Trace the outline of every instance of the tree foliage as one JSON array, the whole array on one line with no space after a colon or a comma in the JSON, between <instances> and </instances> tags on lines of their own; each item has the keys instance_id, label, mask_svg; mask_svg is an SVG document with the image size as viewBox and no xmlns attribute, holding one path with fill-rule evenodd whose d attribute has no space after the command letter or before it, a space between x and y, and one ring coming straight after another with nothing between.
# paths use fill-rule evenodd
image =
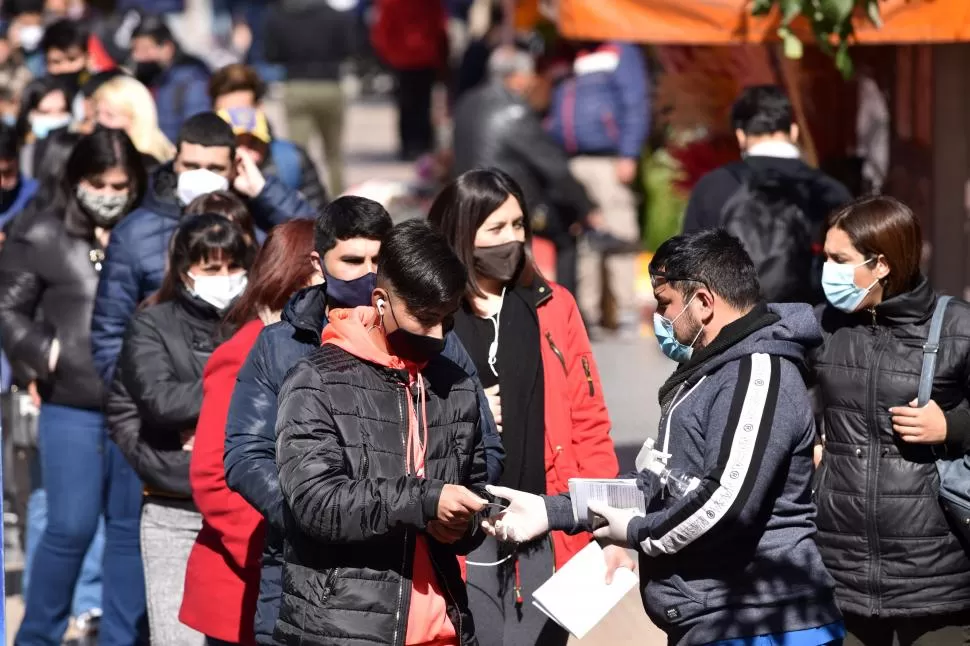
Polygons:
<instances>
[{"instance_id":1,"label":"tree foliage","mask_svg":"<svg viewBox=\"0 0 970 646\"><path fill-rule=\"evenodd\" d=\"M807 19L813 30L816 42L822 50L833 57L836 66L845 77L852 76L853 66L848 48L854 31L852 19L858 13L866 16L876 27L881 26L881 21L878 0L754 0L752 12L755 16L765 15L777 6L781 16L781 25L778 33L783 42L785 55L791 58L801 58L804 45L791 29L791 23L802 15Z\"/></svg>"}]
</instances>

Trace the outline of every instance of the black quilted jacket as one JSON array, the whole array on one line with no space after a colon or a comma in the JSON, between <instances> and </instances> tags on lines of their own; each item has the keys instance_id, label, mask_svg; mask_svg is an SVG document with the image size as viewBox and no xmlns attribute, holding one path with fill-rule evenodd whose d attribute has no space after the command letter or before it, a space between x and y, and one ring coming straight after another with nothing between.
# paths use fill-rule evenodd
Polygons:
<instances>
[{"instance_id":1,"label":"black quilted jacket","mask_svg":"<svg viewBox=\"0 0 970 646\"><path fill-rule=\"evenodd\" d=\"M440 356L432 360L424 371L428 433L424 478L406 475L407 397L412 397L420 411L416 389L407 387L408 374L365 362L334 346L326 344L293 367L281 390L277 430L277 458L280 470L280 485L287 503L282 605L274 636L276 643L298 646L404 646L416 537L424 532L427 522L435 518L439 496L445 483L482 487L487 481L484 447L477 427L479 412L475 382L450 361ZM440 544L424 533L450 618L464 646L478 645L456 554L466 554L479 545L484 536L476 523L471 523L465 537L453 545Z\"/></svg>"},{"instance_id":2,"label":"black quilted jacket","mask_svg":"<svg viewBox=\"0 0 970 646\"><path fill-rule=\"evenodd\" d=\"M970 412L967 408L967 395L970 390L970 304L954 300L947 309L932 397L947 414L947 443L936 447L903 443L893 431L889 407L905 405L917 396L924 344L937 297L924 279L914 290L888 300L873 310L847 315L828 307L821 316L825 342L814 357L814 375L819 389L825 450L817 485L818 543L825 564L837 583L837 598L843 613L903 617L943 614L970 608L970 560L948 524L936 497L939 485L934 452L956 457L967 451L970 437Z\"/></svg>"}]
</instances>

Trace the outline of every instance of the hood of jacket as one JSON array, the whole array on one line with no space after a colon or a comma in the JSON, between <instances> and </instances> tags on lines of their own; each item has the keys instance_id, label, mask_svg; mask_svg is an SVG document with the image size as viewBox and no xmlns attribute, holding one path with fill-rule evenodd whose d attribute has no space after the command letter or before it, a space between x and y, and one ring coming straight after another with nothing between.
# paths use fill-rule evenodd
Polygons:
<instances>
[{"instance_id":1,"label":"hood of jacket","mask_svg":"<svg viewBox=\"0 0 970 646\"><path fill-rule=\"evenodd\" d=\"M380 321L376 309L370 305L354 308L330 310L329 323L323 330L322 343L336 346L364 361L395 370L406 370L407 366L403 360L389 353L383 334L375 334L371 331L379 327Z\"/></svg>"},{"instance_id":2,"label":"hood of jacket","mask_svg":"<svg viewBox=\"0 0 970 646\"><path fill-rule=\"evenodd\" d=\"M281 314L281 319L301 331L316 336L318 340L328 320L327 313L327 303L325 285L321 284L300 289L290 299L285 306Z\"/></svg>"},{"instance_id":3,"label":"hood of jacket","mask_svg":"<svg viewBox=\"0 0 970 646\"><path fill-rule=\"evenodd\" d=\"M760 304L743 317L725 326L711 344L695 352L689 361L682 364L661 388L659 393L661 401L680 384L714 372L724 365L750 354L763 353L787 359L800 366L804 363L809 351L823 342L821 331L812 307L806 304Z\"/></svg>"}]
</instances>

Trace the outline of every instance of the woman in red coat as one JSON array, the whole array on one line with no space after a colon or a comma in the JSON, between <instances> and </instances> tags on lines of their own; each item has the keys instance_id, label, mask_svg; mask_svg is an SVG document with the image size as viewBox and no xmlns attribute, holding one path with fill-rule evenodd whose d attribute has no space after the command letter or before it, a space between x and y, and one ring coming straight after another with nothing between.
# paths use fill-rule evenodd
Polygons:
<instances>
[{"instance_id":1,"label":"woman in red coat","mask_svg":"<svg viewBox=\"0 0 970 646\"><path fill-rule=\"evenodd\" d=\"M611 427L591 346L574 298L563 288L540 277L530 253L529 219L520 188L509 175L494 169L468 171L443 190L432 205L429 219L448 239L470 274L465 299L455 318L455 330L476 366L502 437L506 455L502 484L515 489L550 495L567 491L570 477L615 478L618 468L610 432ZM589 537L553 534L523 545L505 546L490 539L466 561L469 604L476 621L476 634L482 646L565 646L568 635L528 602L535 590L589 541Z\"/></svg>"},{"instance_id":2,"label":"woman in red coat","mask_svg":"<svg viewBox=\"0 0 970 646\"><path fill-rule=\"evenodd\" d=\"M226 324L239 328L232 338L217 348L206 365L203 377L204 398L195 436L190 472L194 500L203 517L203 523L188 562L179 621L207 635L210 644L255 645L253 623L260 578L260 561L264 540L264 518L240 496L226 486L223 462L226 420L237 375L262 328L278 320L287 301L298 289L322 282L322 277L311 261L314 239L314 221L294 220L272 228L250 271L248 287L226 318Z\"/></svg>"}]
</instances>

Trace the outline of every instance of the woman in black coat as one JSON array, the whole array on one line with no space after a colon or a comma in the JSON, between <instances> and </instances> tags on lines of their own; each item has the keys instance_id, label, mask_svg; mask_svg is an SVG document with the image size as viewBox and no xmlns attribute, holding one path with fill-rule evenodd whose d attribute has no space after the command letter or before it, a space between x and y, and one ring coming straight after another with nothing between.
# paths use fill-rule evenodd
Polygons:
<instances>
[{"instance_id":1,"label":"woman in black coat","mask_svg":"<svg viewBox=\"0 0 970 646\"><path fill-rule=\"evenodd\" d=\"M186 563L203 519L192 502L189 467L193 437L203 398L202 377L206 361L222 339L221 322L224 312L246 286L246 274L256 253L239 227L222 216L206 214L186 218L173 236L167 271L161 288L132 320L127 331L107 401L106 413L110 434L146 485L141 520L141 543L152 644L163 646L203 645L205 637L178 622Z\"/></svg>"},{"instance_id":2,"label":"woman in black coat","mask_svg":"<svg viewBox=\"0 0 970 646\"><path fill-rule=\"evenodd\" d=\"M908 207L889 197L871 197L855 202L832 216L825 241L823 285L829 304L820 317L825 341L815 354L812 367L822 409L821 431L824 443L817 487L818 543L826 566L837 582L836 592L849 634L845 644L876 646L893 644L945 646L965 643L970 631L970 559L938 502L939 480L936 459L961 459L970 449L970 304L953 300L945 312L931 401L924 407L915 406L923 354L937 297L919 270L922 242L918 221Z\"/></svg>"},{"instance_id":3,"label":"woman in black coat","mask_svg":"<svg viewBox=\"0 0 970 646\"><path fill-rule=\"evenodd\" d=\"M38 196L46 206L12 227L0 258L0 338L20 383L35 383L42 403L39 421L39 452L49 513L48 522L32 559L32 584L28 590L25 615L16 643L28 645L59 642L67 626L73 594L85 554L97 530L103 499L103 388L93 365L90 347L91 314L105 248L114 226L141 200L147 180L138 155L125 133L104 131L82 138L72 150L54 194ZM103 587L117 586L106 572ZM104 618L109 624L114 618L109 612Z\"/></svg>"}]
</instances>

